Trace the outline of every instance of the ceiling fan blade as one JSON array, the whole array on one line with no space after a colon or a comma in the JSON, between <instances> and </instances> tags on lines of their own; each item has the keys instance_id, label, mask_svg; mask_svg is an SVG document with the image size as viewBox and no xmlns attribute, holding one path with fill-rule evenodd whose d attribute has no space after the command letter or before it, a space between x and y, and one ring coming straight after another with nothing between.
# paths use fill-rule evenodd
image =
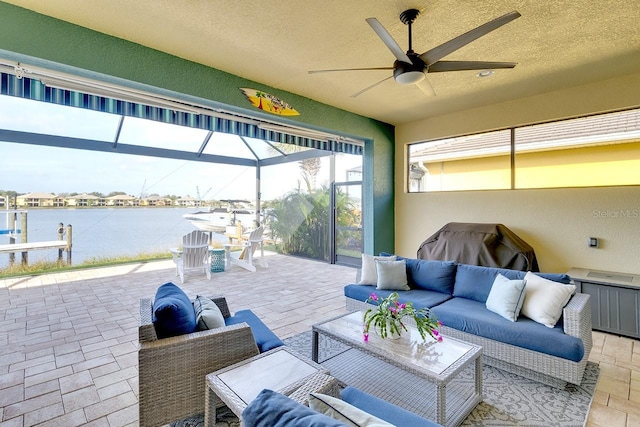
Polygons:
<instances>
[{"instance_id":1,"label":"ceiling fan blade","mask_svg":"<svg viewBox=\"0 0 640 427\"><path fill-rule=\"evenodd\" d=\"M427 78L424 78L424 79L417 83L416 86L428 97L432 97L436 95L435 91L433 87L430 83Z\"/></svg>"},{"instance_id":2,"label":"ceiling fan blade","mask_svg":"<svg viewBox=\"0 0 640 427\"><path fill-rule=\"evenodd\" d=\"M401 49L399 45L376 18L367 18L366 21L376 33L378 36L399 61L405 62L411 64L412 62L405 52Z\"/></svg>"},{"instance_id":3,"label":"ceiling fan blade","mask_svg":"<svg viewBox=\"0 0 640 427\"><path fill-rule=\"evenodd\" d=\"M393 77L394 76L390 76L369 86L351 95L352 98L354 98L373 88L386 81Z\"/></svg>"},{"instance_id":4,"label":"ceiling fan blade","mask_svg":"<svg viewBox=\"0 0 640 427\"><path fill-rule=\"evenodd\" d=\"M451 71L474 70L501 69L514 68L517 64L513 62L502 62L480 61L438 61L428 67L428 72L444 72Z\"/></svg>"},{"instance_id":5,"label":"ceiling fan blade","mask_svg":"<svg viewBox=\"0 0 640 427\"><path fill-rule=\"evenodd\" d=\"M513 11L475 28L428 51L419 56L428 65L435 63L444 57L473 41L510 22L521 16L518 11Z\"/></svg>"},{"instance_id":6,"label":"ceiling fan blade","mask_svg":"<svg viewBox=\"0 0 640 427\"><path fill-rule=\"evenodd\" d=\"M375 67L371 68L352 68L338 69L316 70L308 71L308 74L326 73L328 72L349 71L359 71L380 70L392 70L395 68L391 67Z\"/></svg>"}]
</instances>

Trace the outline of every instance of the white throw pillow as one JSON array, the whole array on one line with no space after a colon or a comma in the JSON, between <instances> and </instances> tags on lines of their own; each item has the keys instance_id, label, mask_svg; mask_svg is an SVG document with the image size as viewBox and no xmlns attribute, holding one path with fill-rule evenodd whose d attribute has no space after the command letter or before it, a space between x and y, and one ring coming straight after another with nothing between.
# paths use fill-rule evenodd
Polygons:
<instances>
[{"instance_id":1,"label":"white throw pillow","mask_svg":"<svg viewBox=\"0 0 640 427\"><path fill-rule=\"evenodd\" d=\"M368 285L377 285L377 273L375 261L378 260L386 260L391 261L396 260L396 255L388 256L374 256L366 254L362 254L361 281L360 279L359 284Z\"/></svg>"},{"instance_id":2,"label":"white throw pillow","mask_svg":"<svg viewBox=\"0 0 640 427\"><path fill-rule=\"evenodd\" d=\"M527 272L524 278L526 282L525 291L525 297L521 313L529 318L550 328L555 326L562 314L564 308L575 291L576 287L573 285L567 285L546 279L531 272Z\"/></svg>"},{"instance_id":3,"label":"white throw pillow","mask_svg":"<svg viewBox=\"0 0 640 427\"><path fill-rule=\"evenodd\" d=\"M523 280L511 280L500 274L498 274L495 279L486 302L487 309L513 322L516 321L523 305L525 292L524 291L526 282Z\"/></svg>"},{"instance_id":4,"label":"white throw pillow","mask_svg":"<svg viewBox=\"0 0 640 427\"><path fill-rule=\"evenodd\" d=\"M197 296L193 304L196 317L197 329L201 331L204 330L219 328L225 326L225 320L219 308L215 302L209 298L201 296Z\"/></svg>"},{"instance_id":5,"label":"white throw pillow","mask_svg":"<svg viewBox=\"0 0 640 427\"><path fill-rule=\"evenodd\" d=\"M406 260L392 261L386 261L376 260L376 266L378 278L376 288L383 290L402 290L406 291L411 289L408 285L406 270Z\"/></svg>"},{"instance_id":6,"label":"white throw pillow","mask_svg":"<svg viewBox=\"0 0 640 427\"><path fill-rule=\"evenodd\" d=\"M309 407L317 412L321 413L344 423L349 426L356 427L388 427L393 425L335 397L317 393L311 393L309 396Z\"/></svg>"}]
</instances>

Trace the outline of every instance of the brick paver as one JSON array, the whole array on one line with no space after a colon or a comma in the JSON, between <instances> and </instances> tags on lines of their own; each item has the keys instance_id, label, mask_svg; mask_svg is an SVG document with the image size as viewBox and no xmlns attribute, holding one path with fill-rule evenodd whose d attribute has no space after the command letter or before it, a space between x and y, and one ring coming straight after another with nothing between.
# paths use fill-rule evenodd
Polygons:
<instances>
[{"instance_id":1,"label":"brick paver","mask_svg":"<svg viewBox=\"0 0 640 427\"><path fill-rule=\"evenodd\" d=\"M0 427L49 426L70 426L83 425L101 427L137 425L138 408L137 341L139 298L153 296L159 285L171 281L181 286L190 297L225 295L232 311L250 308L282 339L310 329L312 324L345 313L343 286L355 278L355 269L280 255L269 255L269 268L252 273L233 266L229 271L213 274L209 282L203 274L188 272L185 284L180 284L171 261L144 263L0 280ZM594 332L594 347L591 360L601 363L601 375L587 425L637 425L640 415L636 409L640 400L640 341Z\"/></svg>"},{"instance_id":2,"label":"brick paver","mask_svg":"<svg viewBox=\"0 0 640 427\"><path fill-rule=\"evenodd\" d=\"M137 424L138 408L137 344L139 301L141 297L153 297L158 286L169 281L179 284L192 298L198 295L224 295L233 311L248 308L254 310L282 339L310 328L300 321L319 320L344 312L342 288L356 273L350 268L272 254L268 259L270 266L251 273L234 266L227 272L214 274L209 282L203 274L188 273L185 284L180 284L171 261L136 264L0 280L0 427L37 425L50 426L124 426ZM334 307L326 308L328 303L335 303Z\"/></svg>"}]
</instances>

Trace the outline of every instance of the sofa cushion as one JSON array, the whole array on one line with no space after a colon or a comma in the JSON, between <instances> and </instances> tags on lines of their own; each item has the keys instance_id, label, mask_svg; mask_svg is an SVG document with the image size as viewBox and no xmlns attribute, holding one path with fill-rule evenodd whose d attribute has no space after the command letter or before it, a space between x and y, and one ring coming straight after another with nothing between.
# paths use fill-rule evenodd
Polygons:
<instances>
[{"instance_id":1,"label":"sofa cushion","mask_svg":"<svg viewBox=\"0 0 640 427\"><path fill-rule=\"evenodd\" d=\"M556 282L564 284L571 284L571 277L568 275L564 273L548 273L536 272L535 275L539 276L546 279Z\"/></svg>"},{"instance_id":2,"label":"sofa cushion","mask_svg":"<svg viewBox=\"0 0 640 427\"><path fill-rule=\"evenodd\" d=\"M508 279L499 273L495 279L487 299L486 304L487 309L513 322L516 321L520 313L524 298L525 280L512 280Z\"/></svg>"},{"instance_id":3,"label":"sofa cushion","mask_svg":"<svg viewBox=\"0 0 640 427\"><path fill-rule=\"evenodd\" d=\"M191 333L196 330L196 318L193 306L191 301L181 288L170 282L162 285L157 289L153 306L152 319L158 338L163 338Z\"/></svg>"},{"instance_id":4,"label":"sofa cushion","mask_svg":"<svg viewBox=\"0 0 640 427\"><path fill-rule=\"evenodd\" d=\"M258 395L242 412L242 419L244 427L299 427L306 426L329 427L343 427L347 424L345 424L313 410L279 393L266 389L261 391Z\"/></svg>"},{"instance_id":5,"label":"sofa cushion","mask_svg":"<svg viewBox=\"0 0 640 427\"><path fill-rule=\"evenodd\" d=\"M437 427L441 425L421 417L405 409L366 393L352 386L348 386L340 392L342 400L366 412L392 424L398 426L425 427Z\"/></svg>"},{"instance_id":6,"label":"sofa cushion","mask_svg":"<svg viewBox=\"0 0 640 427\"><path fill-rule=\"evenodd\" d=\"M413 289L406 291L398 292L400 303L412 302L416 309L426 308L430 308L439 304L451 298L451 295L438 292L421 289ZM375 286L350 284L344 287L344 293L347 298L351 298L355 300L365 302L369 296L373 293L382 298L385 298L395 291L391 290L378 290Z\"/></svg>"},{"instance_id":7,"label":"sofa cushion","mask_svg":"<svg viewBox=\"0 0 640 427\"><path fill-rule=\"evenodd\" d=\"M318 393L310 393L309 398L309 407L314 410L342 422L351 427L394 427L394 425L389 423L354 406L349 403L334 397Z\"/></svg>"},{"instance_id":8,"label":"sofa cushion","mask_svg":"<svg viewBox=\"0 0 640 427\"><path fill-rule=\"evenodd\" d=\"M225 320L225 324L228 326L246 322L250 327L257 345L261 353L285 344L250 310L241 310Z\"/></svg>"},{"instance_id":9,"label":"sofa cushion","mask_svg":"<svg viewBox=\"0 0 640 427\"><path fill-rule=\"evenodd\" d=\"M521 315L516 322L510 322L498 315L486 309L484 303L464 298L453 298L433 308L432 311L446 327L520 347L577 362L581 360L584 355L584 347L582 341L578 338L564 333L561 321L553 328L549 328Z\"/></svg>"},{"instance_id":10,"label":"sofa cushion","mask_svg":"<svg viewBox=\"0 0 640 427\"><path fill-rule=\"evenodd\" d=\"M376 260L385 260L392 261L397 259L394 255L386 256L374 256L367 254L362 254L362 265L360 273L361 274L359 284L377 285L377 273Z\"/></svg>"},{"instance_id":11,"label":"sofa cushion","mask_svg":"<svg viewBox=\"0 0 640 427\"><path fill-rule=\"evenodd\" d=\"M475 266L464 264L458 264L456 273L453 296L460 297L474 300L485 304L494 281L497 275L501 274L510 280L523 279L525 272L514 270L490 267Z\"/></svg>"},{"instance_id":12,"label":"sofa cushion","mask_svg":"<svg viewBox=\"0 0 640 427\"><path fill-rule=\"evenodd\" d=\"M567 285L549 280L528 271L525 277L526 282L524 303L522 309L522 314L537 322L542 324L550 328L554 327L562 315L563 309L566 305L576 289L575 285Z\"/></svg>"},{"instance_id":13,"label":"sofa cushion","mask_svg":"<svg viewBox=\"0 0 640 427\"><path fill-rule=\"evenodd\" d=\"M392 290L400 290L405 291L411 289L407 284L406 262L403 260L394 261L386 260L376 260L377 281L376 286L377 289Z\"/></svg>"},{"instance_id":14,"label":"sofa cushion","mask_svg":"<svg viewBox=\"0 0 640 427\"><path fill-rule=\"evenodd\" d=\"M452 294L455 280L457 263L450 261L440 261L406 258L398 256L397 259L406 261L408 283L410 287L440 292L448 294ZM381 253L381 255L386 255L386 253Z\"/></svg>"},{"instance_id":15,"label":"sofa cushion","mask_svg":"<svg viewBox=\"0 0 640 427\"><path fill-rule=\"evenodd\" d=\"M193 303L194 311L196 316L197 330L205 330L219 328L225 326L225 320L219 308L215 302L209 298L202 296L197 296Z\"/></svg>"}]
</instances>

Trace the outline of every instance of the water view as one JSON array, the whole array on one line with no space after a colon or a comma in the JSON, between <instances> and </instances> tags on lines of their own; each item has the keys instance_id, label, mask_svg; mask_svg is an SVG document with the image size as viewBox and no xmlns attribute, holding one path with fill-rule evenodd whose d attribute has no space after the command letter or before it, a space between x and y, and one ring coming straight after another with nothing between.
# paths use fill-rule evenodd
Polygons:
<instances>
[{"instance_id":1,"label":"water view","mask_svg":"<svg viewBox=\"0 0 640 427\"><path fill-rule=\"evenodd\" d=\"M72 224L72 265L78 265L87 259L120 256L132 256L142 253L161 252L180 245L182 236L196 229L190 222L182 217L183 214L193 212L197 208L103 208L69 209L61 208L43 209L28 209L28 242L50 241L58 239L57 230L59 223ZM29 251L29 264L39 260L56 261L58 254L57 249ZM9 266L9 254L1 254L0 259L0 269ZM0 235L0 244L9 244L8 235ZM0 215L0 229L6 228L4 215ZM220 234L215 234L214 239L224 241L225 237ZM17 252L15 261L19 262L21 254Z\"/></svg>"}]
</instances>

